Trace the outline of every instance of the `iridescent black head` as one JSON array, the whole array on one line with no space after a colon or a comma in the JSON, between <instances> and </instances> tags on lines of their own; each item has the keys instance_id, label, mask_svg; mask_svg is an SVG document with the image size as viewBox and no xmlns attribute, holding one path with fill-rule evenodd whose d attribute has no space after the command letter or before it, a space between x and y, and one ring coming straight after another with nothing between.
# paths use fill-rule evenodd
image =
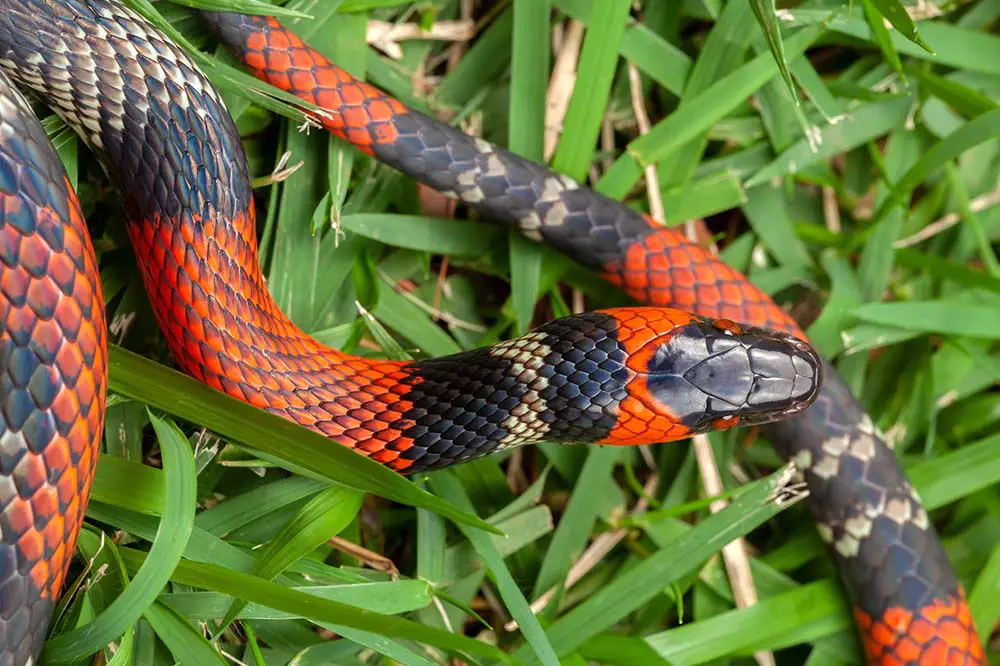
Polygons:
<instances>
[{"instance_id":1,"label":"iridescent black head","mask_svg":"<svg viewBox=\"0 0 1000 666\"><path fill-rule=\"evenodd\" d=\"M821 361L809 345L790 335L757 328L743 327L724 321L694 321L680 328L657 348L648 361L647 385L652 396L670 409L676 418L694 433L741 425L763 424L784 418L803 410L816 398L821 381Z\"/></svg>"}]
</instances>

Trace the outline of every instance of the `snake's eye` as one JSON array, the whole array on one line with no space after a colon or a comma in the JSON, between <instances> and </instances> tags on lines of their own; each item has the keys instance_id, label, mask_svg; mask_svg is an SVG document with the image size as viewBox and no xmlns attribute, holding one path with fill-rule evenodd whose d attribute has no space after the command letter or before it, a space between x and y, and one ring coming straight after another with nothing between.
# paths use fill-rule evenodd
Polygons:
<instances>
[{"instance_id":1,"label":"snake's eye","mask_svg":"<svg viewBox=\"0 0 1000 666\"><path fill-rule=\"evenodd\" d=\"M647 361L646 382L652 397L680 421L694 432L768 422L803 409L815 398L820 382L820 361L808 345L790 336L761 329L720 326L715 323L696 321L677 330L666 340L661 342Z\"/></svg>"}]
</instances>

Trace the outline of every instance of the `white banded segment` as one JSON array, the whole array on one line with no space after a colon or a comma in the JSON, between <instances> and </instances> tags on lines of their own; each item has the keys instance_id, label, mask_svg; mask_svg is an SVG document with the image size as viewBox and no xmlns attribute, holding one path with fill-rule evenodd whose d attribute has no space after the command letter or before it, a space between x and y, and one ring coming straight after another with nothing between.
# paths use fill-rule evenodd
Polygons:
<instances>
[{"instance_id":1,"label":"white banded segment","mask_svg":"<svg viewBox=\"0 0 1000 666\"><path fill-rule=\"evenodd\" d=\"M891 474L898 465L890 448L883 444L884 438L870 418L850 396L848 389L834 371L824 372L824 390L798 424L784 422L772 426L779 431L796 425L799 431L814 435L811 446L798 450L792 457L805 476L810 488L809 502L817 516L817 529L822 540L829 545L851 585L849 589L857 606L873 617L879 617L888 607L922 608L938 591L956 589L957 584L934 533L934 527L917 493L902 475ZM856 408L849 412L843 411L843 405L852 405Z\"/></svg>"},{"instance_id":2,"label":"white banded segment","mask_svg":"<svg viewBox=\"0 0 1000 666\"><path fill-rule=\"evenodd\" d=\"M412 405L399 423L399 431L414 444L402 453L402 457L414 461L408 471L430 470L477 458L495 451L543 441L571 443L598 441L606 438L615 423L618 404L625 396L625 386L636 374L625 367L626 350L617 338L617 320L606 314L588 313L550 322L521 337L465 353L417 362L406 367L408 391L400 398Z\"/></svg>"},{"instance_id":3,"label":"white banded segment","mask_svg":"<svg viewBox=\"0 0 1000 666\"><path fill-rule=\"evenodd\" d=\"M902 488L890 489L866 482L867 474L862 473L858 488L862 500L854 510L820 524L819 533L842 557L851 558L858 556L862 542L873 534L875 520L888 520L901 528L910 523L922 532L930 527L928 516L915 490L908 483ZM800 451L795 458L796 464L808 474L829 484L838 484L838 480L852 478L858 470L864 472L874 464L881 449L876 445L880 434L866 414L856 429L822 441L816 449Z\"/></svg>"},{"instance_id":4,"label":"white banded segment","mask_svg":"<svg viewBox=\"0 0 1000 666\"><path fill-rule=\"evenodd\" d=\"M103 1L65 0L41 13L33 0L0 0L0 64L17 82L39 94L72 127L100 157L123 192L130 219L147 218L163 212L174 214L186 208L205 220L220 216L232 217L247 208L250 197L246 169L241 143L230 141L232 121L221 98L189 56L129 8ZM191 146L225 142L225 148L212 154L197 154Z\"/></svg>"},{"instance_id":5,"label":"white banded segment","mask_svg":"<svg viewBox=\"0 0 1000 666\"><path fill-rule=\"evenodd\" d=\"M546 407L545 400L541 397L549 386L549 379L544 371L546 360L552 353L552 348L545 344L546 334L536 331L522 337L496 345L487 350L490 355L510 362L509 372L525 389L521 402L510 411L510 415L500 423L500 427L507 433L498 441L496 449L501 450L515 446L544 441L550 430L550 425L541 417Z\"/></svg>"},{"instance_id":6,"label":"white banded segment","mask_svg":"<svg viewBox=\"0 0 1000 666\"><path fill-rule=\"evenodd\" d=\"M118 131L123 131L127 89L130 85L138 95L128 102L141 112L147 111L149 98L186 105L186 96L172 100L166 82L182 82L199 95L217 96L214 90L203 85L201 77L180 50L157 32L148 30L146 22L125 8L102 5L87 6L83 13L87 21L72 21L74 1L69 1L64 20L53 20L46 28L40 29L37 16L28 16L15 5L4 10L12 29L30 31L32 38L19 40L17 50L6 52L0 60L10 70L16 70L20 82L39 92L45 92L67 122L82 133L93 147L102 149L102 123ZM196 108L195 113L205 113L205 108Z\"/></svg>"}]
</instances>

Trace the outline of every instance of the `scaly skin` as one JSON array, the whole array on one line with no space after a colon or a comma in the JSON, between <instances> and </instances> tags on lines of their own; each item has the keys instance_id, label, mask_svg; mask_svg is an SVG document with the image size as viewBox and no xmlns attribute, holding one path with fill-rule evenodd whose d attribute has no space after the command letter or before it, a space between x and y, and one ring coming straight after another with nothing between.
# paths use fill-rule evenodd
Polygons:
<instances>
[{"instance_id":1,"label":"scaly skin","mask_svg":"<svg viewBox=\"0 0 1000 666\"><path fill-rule=\"evenodd\" d=\"M217 94L188 58L144 21L108 0L0 0L0 68L45 99L98 153L122 195L130 238L153 309L175 359L186 372L219 390L301 424L403 473L432 470L538 440L632 445L680 439L701 432L769 422L804 410L817 395L822 365L808 345L790 335L665 308L616 308L552 321L519 338L458 355L406 363L359 358L324 347L296 328L271 299L259 268L249 176L240 139ZM2 79L0 85L0 301L5 315L0 333L0 365L4 370L4 398L0 418L0 585L0 666L25 663L41 646L85 510L102 426L106 385L105 324L96 264L79 208L56 155L26 104Z\"/></svg>"},{"instance_id":2,"label":"scaly skin","mask_svg":"<svg viewBox=\"0 0 1000 666\"><path fill-rule=\"evenodd\" d=\"M87 504L104 421L107 370L105 313L95 256L77 198L70 187L58 157L33 113L0 71L0 393L0 666L22 665L39 648L74 549Z\"/></svg>"}]
</instances>

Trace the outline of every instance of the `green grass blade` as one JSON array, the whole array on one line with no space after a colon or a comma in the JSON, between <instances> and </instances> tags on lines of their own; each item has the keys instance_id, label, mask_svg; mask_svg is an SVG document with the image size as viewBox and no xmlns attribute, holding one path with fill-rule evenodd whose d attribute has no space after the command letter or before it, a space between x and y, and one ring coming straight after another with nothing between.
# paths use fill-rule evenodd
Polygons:
<instances>
[{"instance_id":1,"label":"green grass blade","mask_svg":"<svg viewBox=\"0 0 1000 666\"><path fill-rule=\"evenodd\" d=\"M144 616L157 635L181 666L206 666L213 665L222 666L229 663L219 653L202 635L199 631L169 606L159 601L155 601L144 611Z\"/></svg>"},{"instance_id":2,"label":"green grass blade","mask_svg":"<svg viewBox=\"0 0 1000 666\"><path fill-rule=\"evenodd\" d=\"M778 20L774 0L751 0L751 6L773 57L778 67L789 92L793 100L798 100L797 92L786 58Z\"/></svg>"},{"instance_id":3,"label":"green grass blade","mask_svg":"<svg viewBox=\"0 0 1000 666\"><path fill-rule=\"evenodd\" d=\"M933 55L934 51L925 43L918 32L914 22L899 0L869 0L878 10L902 35L928 52Z\"/></svg>"},{"instance_id":4,"label":"green grass blade","mask_svg":"<svg viewBox=\"0 0 1000 666\"><path fill-rule=\"evenodd\" d=\"M977 491L1000 482L1000 461L996 455L996 449L1000 444L1000 436L995 435L969 444L953 452L922 462L907 469L907 473L913 484L917 488L924 503L930 509L943 507Z\"/></svg>"},{"instance_id":5,"label":"green grass blade","mask_svg":"<svg viewBox=\"0 0 1000 666\"><path fill-rule=\"evenodd\" d=\"M213 565L182 560L175 569L171 577L174 582L202 589L213 590L234 597L240 597L265 606L317 621L327 622L372 632L378 635L405 638L432 645L454 652L505 660L504 654L496 648L485 643L425 626L408 620L380 614L328 600L244 573L230 570ZM141 567L147 554L131 549L122 549L122 558L131 569Z\"/></svg>"},{"instance_id":6,"label":"green grass blade","mask_svg":"<svg viewBox=\"0 0 1000 666\"><path fill-rule=\"evenodd\" d=\"M546 94L550 64L549 43L549 19L551 11L549 0L513 0L514 19L512 50L509 114L509 135L508 148L513 152L535 161L542 162L545 124Z\"/></svg>"},{"instance_id":7,"label":"green grass blade","mask_svg":"<svg viewBox=\"0 0 1000 666\"><path fill-rule=\"evenodd\" d=\"M990 555L986 565L980 573L969 595L969 604L975 623L977 627L993 627L1000 617L1000 547L995 547Z\"/></svg>"},{"instance_id":8,"label":"green grass blade","mask_svg":"<svg viewBox=\"0 0 1000 666\"><path fill-rule=\"evenodd\" d=\"M219 537L224 537L234 530L255 520L270 512L311 496L321 491L327 485L322 482L300 477L287 477L255 488L241 495L229 498L198 514L195 521L196 526Z\"/></svg>"},{"instance_id":9,"label":"green grass blade","mask_svg":"<svg viewBox=\"0 0 1000 666\"><path fill-rule=\"evenodd\" d=\"M123 634L153 602L165 586L181 557L193 528L196 493L196 478L193 455L189 443L176 425L150 414L150 420L156 432L161 449L165 476L165 491L163 515L147 559L124 592L100 615L89 624L51 639L45 646L45 658L52 663L71 661L84 657L100 649Z\"/></svg>"},{"instance_id":10,"label":"green grass blade","mask_svg":"<svg viewBox=\"0 0 1000 666\"><path fill-rule=\"evenodd\" d=\"M767 478L751 485L725 509L710 516L666 548L662 548L593 594L583 603L564 615L549 628L547 635L557 653L564 656L590 638L604 631L660 593L673 582L697 570L709 557L735 538L743 535L789 506L790 502L775 502L774 497L784 489L790 478L789 469L785 468ZM535 662L523 647L513 655L528 664Z\"/></svg>"},{"instance_id":11,"label":"green grass blade","mask_svg":"<svg viewBox=\"0 0 1000 666\"><path fill-rule=\"evenodd\" d=\"M508 6L477 39L476 43L466 53L458 64L442 79L435 92L435 99L441 103L461 108L508 65L510 53L505 47L511 43L513 31L513 10Z\"/></svg>"},{"instance_id":12,"label":"green grass blade","mask_svg":"<svg viewBox=\"0 0 1000 666\"><path fill-rule=\"evenodd\" d=\"M862 0L863 8L875 41L885 56L890 66L905 79L902 63L888 31L883 22L883 17L872 0Z\"/></svg>"},{"instance_id":13,"label":"green grass blade","mask_svg":"<svg viewBox=\"0 0 1000 666\"><path fill-rule=\"evenodd\" d=\"M691 69L678 105L678 110L693 102L717 80L731 73L743 64L748 47L757 31L747 29L752 13L751 3L728 3L705 39L705 45ZM661 190L665 187L686 189L700 159L704 154L708 145L709 133L704 131L687 143L661 159L657 169Z\"/></svg>"},{"instance_id":14,"label":"green grass blade","mask_svg":"<svg viewBox=\"0 0 1000 666\"><path fill-rule=\"evenodd\" d=\"M817 638L851 629L851 619L841 589L837 582L831 580L811 583L759 602L746 608L725 612L689 625L675 628L647 637L646 641L667 663L678 666L702 664L726 657L750 655L759 650L776 650L808 642Z\"/></svg>"},{"instance_id":15,"label":"green grass blade","mask_svg":"<svg viewBox=\"0 0 1000 666\"><path fill-rule=\"evenodd\" d=\"M899 98L886 101L866 104L852 111L848 118L822 128L819 133L818 148L814 150L805 138L797 142L750 178L744 185L749 189L781 176L799 173L840 153L848 151L888 132L904 119L912 103L911 98Z\"/></svg>"},{"instance_id":16,"label":"green grass blade","mask_svg":"<svg viewBox=\"0 0 1000 666\"><path fill-rule=\"evenodd\" d=\"M428 583L418 580L401 580L394 582L384 582L329 585L288 586L293 589L318 597L361 608L378 613L392 615L411 612L428 606L433 600L432 591ZM232 603L228 596L215 592L180 592L162 595L161 600L190 619L211 621L226 613ZM257 604L248 604L239 613L240 619L267 620L293 619L303 617Z\"/></svg>"},{"instance_id":17,"label":"green grass blade","mask_svg":"<svg viewBox=\"0 0 1000 666\"><path fill-rule=\"evenodd\" d=\"M941 300L939 301L883 302L863 304L854 311L854 315L863 321L876 324L887 325L927 334L947 334L988 339L1000 339L1000 312L996 307L956 301Z\"/></svg>"},{"instance_id":18,"label":"green grass blade","mask_svg":"<svg viewBox=\"0 0 1000 666\"><path fill-rule=\"evenodd\" d=\"M388 285L383 285L378 304L372 311L372 315L381 323L389 327L414 343L422 354L433 357L463 352L462 347L443 329L431 317L426 308L421 306L394 290Z\"/></svg>"},{"instance_id":19,"label":"green grass blade","mask_svg":"<svg viewBox=\"0 0 1000 666\"><path fill-rule=\"evenodd\" d=\"M631 25L626 29L619 53L640 70L675 95L680 95L690 71L692 63L687 54L643 23L639 22ZM562 12L587 26L591 24L595 0L552 0L552 4Z\"/></svg>"},{"instance_id":20,"label":"green grass blade","mask_svg":"<svg viewBox=\"0 0 1000 666\"><path fill-rule=\"evenodd\" d=\"M134 653L135 633L131 626L120 641L114 654L107 662L106 666L130 666L134 663L142 663L133 661L135 658Z\"/></svg>"},{"instance_id":21,"label":"green grass blade","mask_svg":"<svg viewBox=\"0 0 1000 666\"><path fill-rule=\"evenodd\" d=\"M664 158L693 138L704 132L714 123L729 113L779 72L770 52L758 56L729 75L720 79L702 93L652 128L650 132L630 143L626 151L602 177L597 186L600 192L612 198L622 199L642 176L642 168ZM822 28L812 26L801 30L785 41L786 57L792 62L805 51L822 33Z\"/></svg>"},{"instance_id":22,"label":"green grass blade","mask_svg":"<svg viewBox=\"0 0 1000 666\"><path fill-rule=\"evenodd\" d=\"M516 334L523 335L529 331L533 317L541 280L542 262L545 255L544 248L526 238L519 231L511 231L509 241L510 270L511 278L511 297L516 319Z\"/></svg>"},{"instance_id":23,"label":"green grass blade","mask_svg":"<svg viewBox=\"0 0 1000 666\"><path fill-rule=\"evenodd\" d=\"M993 74L1000 72L1000 39L996 35L977 31L938 21L926 21L921 23L921 35L932 50L933 54L896 32L890 33L895 47L900 54L917 58L941 65L969 71ZM830 29L862 40L874 40L866 20L859 16L846 17L842 15L828 24ZM794 17L804 16L809 10L794 10L789 13ZM830 18L830 12L823 11L824 18Z\"/></svg>"},{"instance_id":24,"label":"green grass blade","mask_svg":"<svg viewBox=\"0 0 1000 666\"><path fill-rule=\"evenodd\" d=\"M980 92L953 79L940 76L917 67L911 69L911 73L926 90L946 103L966 117L970 119L997 108L997 104L987 96Z\"/></svg>"},{"instance_id":25,"label":"green grass blade","mask_svg":"<svg viewBox=\"0 0 1000 666\"><path fill-rule=\"evenodd\" d=\"M338 486L331 486L316 495L292 517L271 541L268 546L259 556L252 574L269 580L281 573L295 561L305 556L334 536L338 535L356 516L361 506L363 495L353 490ZM237 601L232 604L216 631L217 636L228 627L246 603Z\"/></svg>"},{"instance_id":26,"label":"green grass blade","mask_svg":"<svg viewBox=\"0 0 1000 666\"><path fill-rule=\"evenodd\" d=\"M296 18L313 18L309 14L261 0L176 0L177 4L203 10L271 16L282 16Z\"/></svg>"},{"instance_id":27,"label":"green grass blade","mask_svg":"<svg viewBox=\"0 0 1000 666\"><path fill-rule=\"evenodd\" d=\"M460 528L488 568L508 609L540 663L550 666L558 666L559 661L544 631L512 577L502 557L488 535ZM458 480L447 471L430 476L430 482L437 492L459 506L471 511L472 504Z\"/></svg>"},{"instance_id":28,"label":"green grass blade","mask_svg":"<svg viewBox=\"0 0 1000 666\"><path fill-rule=\"evenodd\" d=\"M108 504L128 506L131 510L150 515L162 515L165 488L163 474L161 470L106 454L100 455L91 493L91 501L104 502Z\"/></svg>"},{"instance_id":29,"label":"green grass blade","mask_svg":"<svg viewBox=\"0 0 1000 666\"><path fill-rule=\"evenodd\" d=\"M390 214L379 214L368 213L346 215L341 218L341 228L396 247L438 254L476 257L484 254L495 244L498 233L494 226L474 224L463 221Z\"/></svg>"},{"instance_id":30,"label":"green grass blade","mask_svg":"<svg viewBox=\"0 0 1000 666\"><path fill-rule=\"evenodd\" d=\"M924 152L923 157L896 182L893 194L883 202L872 218L870 229L879 224L893 208L903 203L905 198L935 171L973 147L1000 135L1000 109L995 109L980 115L966 123Z\"/></svg>"},{"instance_id":31,"label":"green grass blade","mask_svg":"<svg viewBox=\"0 0 1000 666\"><path fill-rule=\"evenodd\" d=\"M536 580L532 596L538 598L552 587L562 585L570 568L584 549L605 502L603 497L594 489L601 488L612 475L615 465L620 458L620 451L614 447L596 447L587 452L587 458L576 485L575 490L565 510L544 558Z\"/></svg>"},{"instance_id":32,"label":"green grass blade","mask_svg":"<svg viewBox=\"0 0 1000 666\"><path fill-rule=\"evenodd\" d=\"M938 279L951 281L961 285L1000 293L1000 279L988 274L984 271L975 269L954 261L950 261L928 253L908 248L896 251L896 263L916 271L924 271Z\"/></svg>"},{"instance_id":33,"label":"green grass blade","mask_svg":"<svg viewBox=\"0 0 1000 666\"><path fill-rule=\"evenodd\" d=\"M508 148L513 152L539 163L544 161L544 140L547 84L550 67L549 37L551 8L548 0L515 0L513 10L513 31L509 115ZM516 320L516 331L520 336L529 330L538 294L544 250L541 246L528 240L515 229L509 232L509 247L511 294Z\"/></svg>"},{"instance_id":34,"label":"green grass blade","mask_svg":"<svg viewBox=\"0 0 1000 666\"><path fill-rule=\"evenodd\" d=\"M813 266L813 260L806 246L794 232L793 218L794 214L787 200L787 190L767 184L753 188L747 192L747 201L743 208L752 227L772 254L782 265L808 267Z\"/></svg>"},{"instance_id":35,"label":"green grass blade","mask_svg":"<svg viewBox=\"0 0 1000 666\"><path fill-rule=\"evenodd\" d=\"M581 50L576 83L564 121L562 134L552 161L552 168L581 182L586 178L604 115L604 104L611 88L618 61L618 52L629 16L630 0L602 0L593 9Z\"/></svg>"}]
</instances>

